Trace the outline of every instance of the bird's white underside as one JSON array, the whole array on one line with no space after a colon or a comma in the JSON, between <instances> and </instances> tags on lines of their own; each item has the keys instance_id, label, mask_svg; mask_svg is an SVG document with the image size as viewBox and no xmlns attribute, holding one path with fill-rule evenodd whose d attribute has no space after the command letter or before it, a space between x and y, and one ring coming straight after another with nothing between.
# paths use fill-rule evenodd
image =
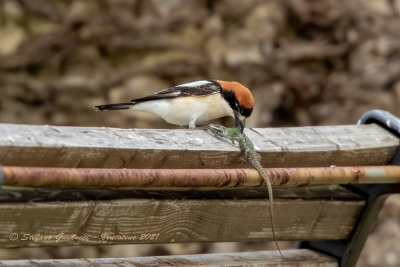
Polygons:
<instances>
[{"instance_id":1,"label":"bird's white underside","mask_svg":"<svg viewBox=\"0 0 400 267\"><path fill-rule=\"evenodd\" d=\"M195 96L179 97L171 99L155 100L143 102L132 106L130 109L133 110L142 111L154 114L162 118L169 123L184 126L189 125L189 128L194 128L197 124L209 121L218 118L228 116L234 117L232 109L219 93L205 96ZM191 84L203 81L188 83Z\"/></svg>"}]
</instances>

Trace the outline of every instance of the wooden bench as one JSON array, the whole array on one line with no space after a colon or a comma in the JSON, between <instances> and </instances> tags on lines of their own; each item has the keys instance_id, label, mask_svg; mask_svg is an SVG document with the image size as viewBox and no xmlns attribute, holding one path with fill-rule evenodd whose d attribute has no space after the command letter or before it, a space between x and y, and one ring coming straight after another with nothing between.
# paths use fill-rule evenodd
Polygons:
<instances>
[{"instance_id":1,"label":"wooden bench","mask_svg":"<svg viewBox=\"0 0 400 267\"><path fill-rule=\"evenodd\" d=\"M215 138L201 130L160 130L41 126L0 124L0 162L3 166L4 184L0 193L0 246L4 248L112 244L240 241L272 240L268 195L260 177L247 165L240 161L240 149ZM0 265L28 266L32 265L55 266L66 264L70 266L119 264L125 266L147 265L184 266L211 265L216 266L267 266L279 264L285 266L353 266L385 198L391 193L400 192L400 167L394 166L386 167L393 159L400 146L399 138L376 124L362 125L259 129L246 129L246 134L252 139L257 150L262 156L262 165L269 170L274 188L275 231L278 239L303 241L296 246L300 249L283 250L284 259L275 251L176 256L92 259L48 260L2 260ZM98 168L90 182L77 184L72 188L65 188L80 175L70 173L82 168ZM109 169L124 172L119 177L127 177L130 186L115 188L106 183L111 174ZM31 169L11 168L8 166L75 168L79 169ZM381 166L375 168L350 166ZM123 178L112 181L118 184Z\"/></svg>"}]
</instances>

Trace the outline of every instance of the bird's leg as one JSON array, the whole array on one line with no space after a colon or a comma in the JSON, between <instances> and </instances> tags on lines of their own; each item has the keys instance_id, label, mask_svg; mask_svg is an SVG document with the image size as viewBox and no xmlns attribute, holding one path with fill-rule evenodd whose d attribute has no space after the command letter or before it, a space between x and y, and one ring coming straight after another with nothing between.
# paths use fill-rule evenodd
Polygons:
<instances>
[{"instance_id":1,"label":"bird's leg","mask_svg":"<svg viewBox=\"0 0 400 267\"><path fill-rule=\"evenodd\" d=\"M196 120L191 120L193 121L190 121L189 125L189 129L195 129L196 128L195 124Z\"/></svg>"}]
</instances>

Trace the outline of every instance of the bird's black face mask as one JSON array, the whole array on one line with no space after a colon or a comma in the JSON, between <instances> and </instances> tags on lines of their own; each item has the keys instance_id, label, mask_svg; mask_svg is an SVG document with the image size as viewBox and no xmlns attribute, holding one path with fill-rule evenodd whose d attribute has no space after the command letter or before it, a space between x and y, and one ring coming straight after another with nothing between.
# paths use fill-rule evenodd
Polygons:
<instances>
[{"instance_id":1,"label":"bird's black face mask","mask_svg":"<svg viewBox=\"0 0 400 267\"><path fill-rule=\"evenodd\" d=\"M234 92L230 91L222 91L222 94L225 100L227 101L234 112L235 123L236 127L240 129L242 133L245 127L245 122L246 118L250 116L252 112L253 108L245 108L241 106L238 102Z\"/></svg>"},{"instance_id":2,"label":"bird's black face mask","mask_svg":"<svg viewBox=\"0 0 400 267\"><path fill-rule=\"evenodd\" d=\"M253 109L244 108L239 105L236 102L236 107L237 111L234 111L235 121L236 127L239 128L242 133L245 127L246 120L251 114L253 110Z\"/></svg>"}]
</instances>

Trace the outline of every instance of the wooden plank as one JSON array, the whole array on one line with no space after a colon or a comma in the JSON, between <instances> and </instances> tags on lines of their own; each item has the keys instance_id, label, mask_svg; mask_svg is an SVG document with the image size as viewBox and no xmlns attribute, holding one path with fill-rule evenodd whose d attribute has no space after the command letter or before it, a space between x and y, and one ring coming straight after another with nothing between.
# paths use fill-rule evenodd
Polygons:
<instances>
[{"instance_id":1,"label":"wooden plank","mask_svg":"<svg viewBox=\"0 0 400 267\"><path fill-rule=\"evenodd\" d=\"M29 166L67 167L140 168L220 168L243 167L248 165L239 164L240 150L229 143L217 139L202 130L165 130L143 129L124 129L85 127L65 127L0 124L0 161L2 165ZM262 156L262 166L267 167L287 167L372 165L381 165L386 164L390 161L400 144L400 140L390 133L376 125L349 126L335 126L257 129L246 129L246 133L253 141L257 150Z\"/></svg>"},{"instance_id":2,"label":"wooden plank","mask_svg":"<svg viewBox=\"0 0 400 267\"><path fill-rule=\"evenodd\" d=\"M338 267L337 259L306 249L301 249L297 250L283 250L284 258L280 257L279 253L274 251L227 253L169 256L136 257L126 258L110 258L84 259L26 260L4 260L0 261L0 266L48 266L52 267L65 266L128 266L216 266L228 266L232 267L237 266L258 267L269 266L292 267Z\"/></svg>"},{"instance_id":3,"label":"wooden plank","mask_svg":"<svg viewBox=\"0 0 400 267\"><path fill-rule=\"evenodd\" d=\"M0 205L0 247L7 247L66 245L123 244L130 243L156 243L228 241L272 240L272 235L270 222L269 203L264 199L129 199L93 201L6 203ZM312 199L278 199L274 200L274 218L276 235L279 240L304 240L343 239L348 237L364 204L364 200Z\"/></svg>"}]
</instances>

